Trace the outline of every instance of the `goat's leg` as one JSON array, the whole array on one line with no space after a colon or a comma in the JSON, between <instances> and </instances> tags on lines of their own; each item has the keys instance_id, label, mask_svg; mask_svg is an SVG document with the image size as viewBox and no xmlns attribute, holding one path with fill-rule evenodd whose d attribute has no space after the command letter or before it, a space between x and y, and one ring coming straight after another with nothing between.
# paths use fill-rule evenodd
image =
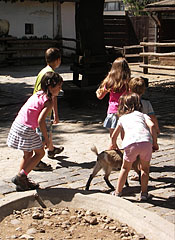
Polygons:
<instances>
[{"instance_id":1,"label":"goat's leg","mask_svg":"<svg viewBox=\"0 0 175 240\"><path fill-rule=\"evenodd\" d=\"M97 161L92 174L90 175L88 180L86 184L85 190L89 190L90 185L92 180L95 176L102 168L99 163L98 161Z\"/></svg>"},{"instance_id":2,"label":"goat's leg","mask_svg":"<svg viewBox=\"0 0 175 240\"><path fill-rule=\"evenodd\" d=\"M111 188L111 190L115 190L115 188L110 182L109 180L105 175L104 179L109 188Z\"/></svg>"},{"instance_id":3,"label":"goat's leg","mask_svg":"<svg viewBox=\"0 0 175 240\"><path fill-rule=\"evenodd\" d=\"M105 169L105 174L104 179L109 188L111 188L111 190L115 190L115 187L111 184L109 180L109 176L111 172L112 169Z\"/></svg>"}]
</instances>

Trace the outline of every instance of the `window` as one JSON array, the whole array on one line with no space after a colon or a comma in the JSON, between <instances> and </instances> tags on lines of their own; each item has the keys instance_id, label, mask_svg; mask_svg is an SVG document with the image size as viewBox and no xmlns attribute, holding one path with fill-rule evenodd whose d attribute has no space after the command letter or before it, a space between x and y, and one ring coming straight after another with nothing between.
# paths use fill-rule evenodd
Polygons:
<instances>
[{"instance_id":1,"label":"window","mask_svg":"<svg viewBox=\"0 0 175 240\"><path fill-rule=\"evenodd\" d=\"M108 11L114 11L115 9L115 2L109 2L108 5Z\"/></svg>"},{"instance_id":2,"label":"window","mask_svg":"<svg viewBox=\"0 0 175 240\"><path fill-rule=\"evenodd\" d=\"M124 3L121 1L112 1L110 2L106 2L104 5L104 11L124 11Z\"/></svg>"},{"instance_id":3,"label":"window","mask_svg":"<svg viewBox=\"0 0 175 240\"><path fill-rule=\"evenodd\" d=\"M26 36L28 34L34 34L34 25L29 23L26 23L25 26L25 32Z\"/></svg>"}]
</instances>

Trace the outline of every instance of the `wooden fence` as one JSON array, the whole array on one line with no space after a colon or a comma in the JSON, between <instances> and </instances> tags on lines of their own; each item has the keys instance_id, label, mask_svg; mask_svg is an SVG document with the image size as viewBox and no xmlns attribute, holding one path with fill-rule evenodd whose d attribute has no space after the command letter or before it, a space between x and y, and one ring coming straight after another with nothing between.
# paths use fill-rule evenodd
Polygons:
<instances>
[{"instance_id":1,"label":"wooden fence","mask_svg":"<svg viewBox=\"0 0 175 240\"><path fill-rule=\"evenodd\" d=\"M143 57L143 63L139 66L143 68L144 75L148 73L148 68L158 69L171 70L175 70L175 66L170 66L158 65L150 64L149 62L149 58L152 57L175 57L175 52L162 53L152 52L148 52L148 47L150 47L151 46L156 48L156 47L160 48L163 47L165 48L172 47L170 48L175 47L175 42L171 43L165 43L141 42L140 45L141 46L143 47L143 52L141 53L140 54L141 57Z\"/></svg>"}]
</instances>

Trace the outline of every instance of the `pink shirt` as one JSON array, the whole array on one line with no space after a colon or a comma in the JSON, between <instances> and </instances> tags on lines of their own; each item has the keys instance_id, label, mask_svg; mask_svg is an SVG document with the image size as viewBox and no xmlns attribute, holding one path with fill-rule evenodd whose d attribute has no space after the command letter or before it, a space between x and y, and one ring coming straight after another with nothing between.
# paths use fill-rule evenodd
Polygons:
<instances>
[{"instance_id":1,"label":"pink shirt","mask_svg":"<svg viewBox=\"0 0 175 240\"><path fill-rule=\"evenodd\" d=\"M16 121L19 123L24 124L24 125L33 128L31 129L36 129L38 126L38 118L40 113L44 107L45 102L49 99L48 98L47 95L42 92L44 91L38 91L38 92L31 96L27 101L22 107L19 112L15 120Z\"/></svg>"},{"instance_id":2,"label":"pink shirt","mask_svg":"<svg viewBox=\"0 0 175 240\"><path fill-rule=\"evenodd\" d=\"M112 113L116 113L118 109L119 101L120 96L124 94L126 91L125 87L124 86L120 92L116 92L110 91L109 102L108 111L107 109L107 114Z\"/></svg>"}]
</instances>

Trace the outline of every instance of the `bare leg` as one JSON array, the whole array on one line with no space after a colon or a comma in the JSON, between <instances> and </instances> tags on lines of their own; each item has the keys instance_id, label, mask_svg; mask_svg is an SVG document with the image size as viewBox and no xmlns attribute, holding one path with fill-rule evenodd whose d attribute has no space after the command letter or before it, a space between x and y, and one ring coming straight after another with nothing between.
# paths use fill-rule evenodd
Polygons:
<instances>
[{"instance_id":1,"label":"bare leg","mask_svg":"<svg viewBox=\"0 0 175 240\"><path fill-rule=\"evenodd\" d=\"M113 132L114 132L114 129L110 128L109 130L110 134L110 138L111 137Z\"/></svg>"},{"instance_id":2,"label":"bare leg","mask_svg":"<svg viewBox=\"0 0 175 240\"><path fill-rule=\"evenodd\" d=\"M54 147L52 139L52 133L50 131L49 136L49 144L50 142L49 146L48 151L53 151L54 149Z\"/></svg>"},{"instance_id":3,"label":"bare leg","mask_svg":"<svg viewBox=\"0 0 175 240\"><path fill-rule=\"evenodd\" d=\"M143 193L147 193L148 189L148 185L149 175L150 162L148 161L140 160L141 162L140 167L141 165L141 192Z\"/></svg>"},{"instance_id":4,"label":"bare leg","mask_svg":"<svg viewBox=\"0 0 175 240\"><path fill-rule=\"evenodd\" d=\"M32 157L32 152L25 152L24 150L24 156L21 162L20 166L20 170L23 169L25 170L25 172L29 173L37 164L44 156L45 154L45 152L43 148L39 149L34 150L34 154Z\"/></svg>"},{"instance_id":5,"label":"bare leg","mask_svg":"<svg viewBox=\"0 0 175 240\"><path fill-rule=\"evenodd\" d=\"M23 159L21 160L20 167L19 171L20 171L25 168L26 165L28 165L28 163L33 155L33 151L29 152L24 151Z\"/></svg>"},{"instance_id":6,"label":"bare leg","mask_svg":"<svg viewBox=\"0 0 175 240\"><path fill-rule=\"evenodd\" d=\"M124 185L126 181L128 174L132 166L132 163L128 162L124 160L124 162L120 171L119 177L118 179L116 191L117 193L121 193Z\"/></svg>"}]
</instances>

